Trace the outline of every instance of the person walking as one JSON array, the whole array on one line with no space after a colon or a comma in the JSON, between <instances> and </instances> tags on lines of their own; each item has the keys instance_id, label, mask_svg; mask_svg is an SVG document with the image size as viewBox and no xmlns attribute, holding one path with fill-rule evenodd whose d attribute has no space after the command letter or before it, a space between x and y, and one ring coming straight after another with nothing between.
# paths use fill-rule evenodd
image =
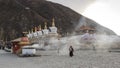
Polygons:
<instances>
[{"instance_id":1,"label":"person walking","mask_svg":"<svg viewBox=\"0 0 120 68\"><path fill-rule=\"evenodd\" d=\"M74 56L73 51L74 53L74 50L72 46L70 46L69 49L69 55L70 57Z\"/></svg>"}]
</instances>

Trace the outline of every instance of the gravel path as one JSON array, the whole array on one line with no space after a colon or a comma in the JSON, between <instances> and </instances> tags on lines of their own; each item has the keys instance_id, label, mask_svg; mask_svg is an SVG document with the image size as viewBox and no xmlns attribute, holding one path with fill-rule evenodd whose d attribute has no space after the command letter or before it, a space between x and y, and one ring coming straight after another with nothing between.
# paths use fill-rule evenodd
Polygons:
<instances>
[{"instance_id":1,"label":"gravel path","mask_svg":"<svg viewBox=\"0 0 120 68\"><path fill-rule=\"evenodd\" d=\"M72 58L67 55L59 55L58 56L57 51L37 51L37 55L39 56L31 57L19 57L14 54L11 54L11 53L0 50L0 68L120 68L120 53L118 52L110 52L112 53L106 52L102 52L100 51L96 52L91 50L81 51L77 51L75 52L73 57Z\"/></svg>"}]
</instances>

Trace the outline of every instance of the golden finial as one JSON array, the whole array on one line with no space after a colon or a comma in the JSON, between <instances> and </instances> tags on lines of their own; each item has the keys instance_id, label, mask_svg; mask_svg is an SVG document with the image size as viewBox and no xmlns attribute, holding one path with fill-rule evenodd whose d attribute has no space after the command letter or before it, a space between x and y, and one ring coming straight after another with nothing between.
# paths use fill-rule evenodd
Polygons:
<instances>
[{"instance_id":1,"label":"golden finial","mask_svg":"<svg viewBox=\"0 0 120 68\"><path fill-rule=\"evenodd\" d=\"M25 31L21 33L26 34L29 33Z\"/></svg>"},{"instance_id":2,"label":"golden finial","mask_svg":"<svg viewBox=\"0 0 120 68\"><path fill-rule=\"evenodd\" d=\"M31 29L31 33L33 33L33 29Z\"/></svg>"},{"instance_id":3,"label":"golden finial","mask_svg":"<svg viewBox=\"0 0 120 68\"><path fill-rule=\"evenodd\" d=\"M37 32L37 27L34 27L34 31Z\"/></svg>"},{"instance_id":4,"label":"golden finial","mask_svg":"<svg viewBox=\"0 0 120 68\"><path fill-rule=\"evenodd\" d=\"M55 27L55 19L53 17L52 22L52 27Z\"/></svg>"},{"instance_id":5,"label":"golden finial","mask_svg":"<svg viewBox=\"0 0 120 68\"><path fill-rule=\"evenodd\" d=\"M38 28L39 32L41 29L41 25L39 25Z\"/></svg>"},{"instance_id":6,"label":"golden finial","mask_svg":"<svg viewBox=\"0 0 120 68\"><path fill-rule=\"evenodd\" d=\"M45 26L44 29L47 29L47 22L45 22Z\"/></svg>"}]
</instances>

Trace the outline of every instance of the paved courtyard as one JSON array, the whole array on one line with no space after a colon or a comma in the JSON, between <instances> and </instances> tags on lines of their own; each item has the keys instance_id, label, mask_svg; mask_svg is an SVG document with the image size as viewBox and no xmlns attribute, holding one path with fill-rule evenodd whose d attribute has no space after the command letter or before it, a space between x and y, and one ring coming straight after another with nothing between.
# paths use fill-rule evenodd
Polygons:
<instances>
[{"instance_id":1,"label":"paved courtyard","mask_svg":"<svg viewBox=\"0 0 120 68\"><path fill-rule=\"evenodd\" d=\"M6 52L2 50L0 50L0 68L120 68L120 52L110 52L112 53L107 52L97 51L97 52L90 50L82 51L84 50L76 51L74 52L74 56L72 58L67 55L58 55L57 51L37 51L37 55L39 56L31 57L19 57L14 54L9 53L11 52Z\"/></svg>"}]
</instances>

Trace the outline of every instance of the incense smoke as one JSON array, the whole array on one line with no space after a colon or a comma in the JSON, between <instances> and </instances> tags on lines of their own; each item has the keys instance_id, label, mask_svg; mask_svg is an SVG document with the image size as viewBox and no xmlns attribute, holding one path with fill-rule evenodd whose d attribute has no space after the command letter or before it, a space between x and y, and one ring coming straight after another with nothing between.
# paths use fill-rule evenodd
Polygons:
<instances>
[{"instance_id":1,"label":"incense smoke","mask_svg":"<svg viewBox=\"0 0 120 68\"><path fill-rule=\"evenodd\" d=\"M103 49L107 51L112 48L120 48L120 40L119 36L115 35L110 35L106 33L106 31L107 29L101 28L100 26L90 22L93 22L91 21L88 23L85 17L82 17L80 20L79 24L75 29L75 30L79 28L83 25L88 26L94 26L96 25L95 29L97 30L95 31L99 31L97 33L93 33L93 34L86 33L78 35L69 36L67 37L63 37L59 39L57 39L51 38L48 43L49 43L48 46L43 47L47 50L58 50L59 54L61 55L65 55L69 54L69 47L72 46L73 46L74 50L78 50L89 49L95 50L93 49L97 50L95 51ZM111 32L109 31L107 31L107 32ZM73 33L75 33L74 31Z\"/></svg>"}]
</instances>

